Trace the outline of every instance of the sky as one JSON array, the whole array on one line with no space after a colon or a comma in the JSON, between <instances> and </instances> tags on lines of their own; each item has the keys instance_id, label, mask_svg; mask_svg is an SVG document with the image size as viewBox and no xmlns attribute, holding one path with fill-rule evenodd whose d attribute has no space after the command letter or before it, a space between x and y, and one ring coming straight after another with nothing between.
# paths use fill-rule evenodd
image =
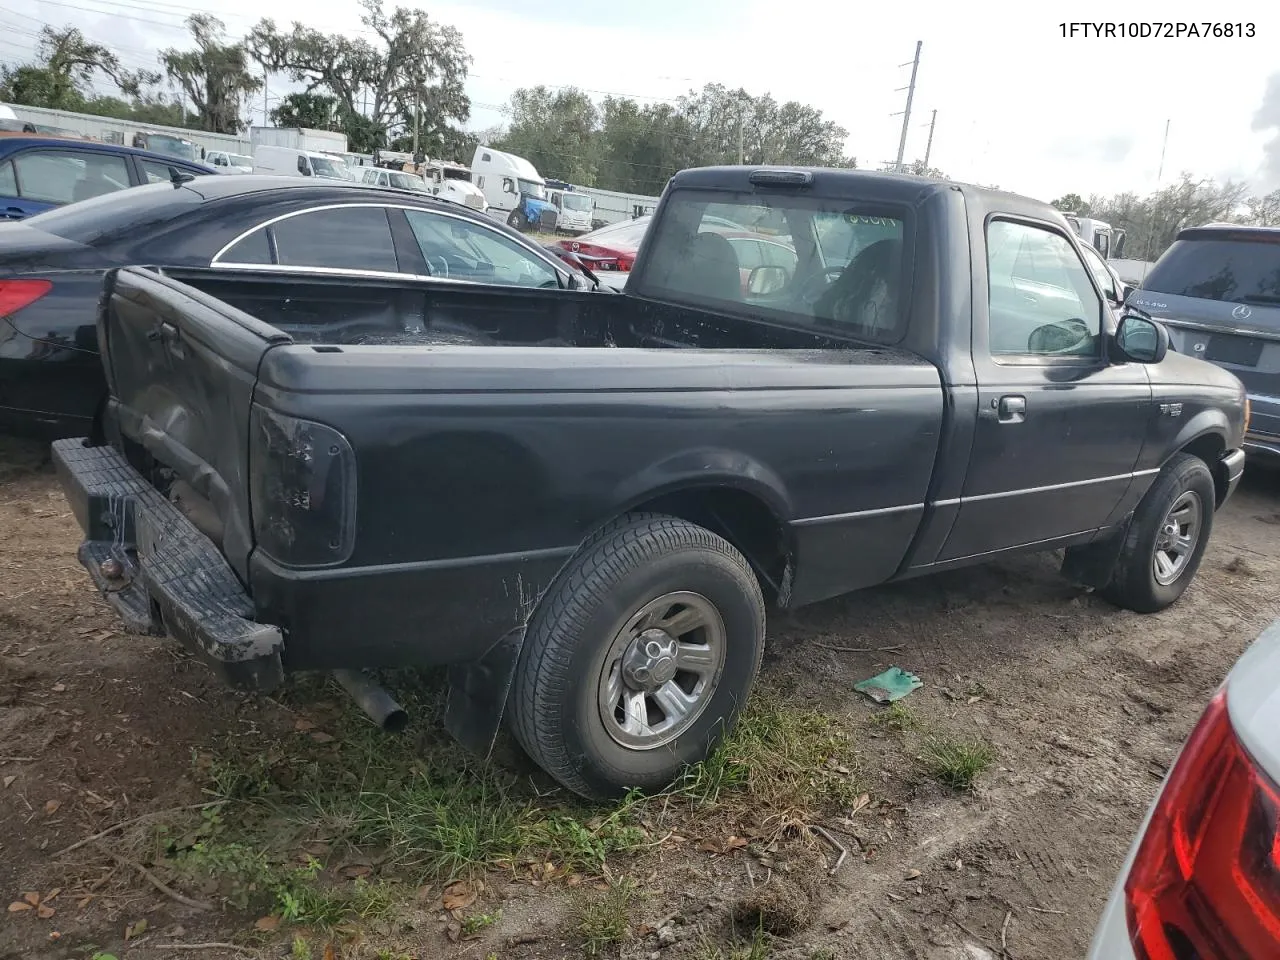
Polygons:
<instances>
[{"instance_id":1,"label":"sky","mask_svg":"<svg viewBox=\"0 0 1280 960\"><path fill-rule=\"evenodd\" d=\"M1126 2L1124 23L1203 22L1211 9L1234 24L1254 24L1251 38L1085 36L1081 27L1064 37L1063 21L1102 23L1119 16L1116 4L1047 5L1038 13L1033 4L959 4L937 0L869 5L830 0L786 4L771 0L640 0L602 4L508 0L454 1L419 5L436 20L458 27L473 61L467 89L474 106L468 128L482 130L503 122L502 104L521 85L578 86L596 98L619 93L647 102L669 101L710 81L812 105L850 132L845 152L872 169L895 159L916 42L922 46L904 159L924 158L932 111L938 111L929 163L955 179L978 182L1049 200L1071 191L1080 194L1147 193L1185 171L1199 177L1245 180L1260 194L1280 185L1280 3L1234 0L1219 7L1173 0ZM225 20L230 35L244 34L267 9L281 26L296 20L329 32L362 33L357 4L276 0L268 6L248 0L225 0L202 8L193 0L0 0L0 61L11 62L30 56L40 24L73 25L116 50L126 67L154 66L157 50L185 43L184 17L205 8ZM289 89L281 77L268 84L267 106ZM251 106L262 123L262 96Z\"/></svg>"}]
</instances>

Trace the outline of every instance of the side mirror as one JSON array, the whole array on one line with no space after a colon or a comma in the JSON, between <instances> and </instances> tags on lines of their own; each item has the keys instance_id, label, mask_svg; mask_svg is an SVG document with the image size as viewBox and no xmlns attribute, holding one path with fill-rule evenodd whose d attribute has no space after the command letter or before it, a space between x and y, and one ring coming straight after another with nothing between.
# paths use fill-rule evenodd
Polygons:
<instances>
[{"instance_id":1,"label":"side mirror","mask_svg":"<svg viewBox=\"0 0 1280 960\"><path fill-rule=\"evenodd\" d=\"M1127 283L1121 282L1118 291L1119 302L1123 304L1134 290L1133 286Z\"/></svg>"},{"instance_id":2,"label":"side mirror","mask_svg":"<svg viewBox=\"0 0 1280 960\"><path fill-rule=\"evenodd\" d=\"M1162 324L1135 314L1127 314L1121 320L1113 338L1114 352L1122 362L1127 361L1148 364L1160 363L1165 357L1169 348L1169 335L1167 330Z\"/></svg>"},{"instance_id":3,"label":"side mirror","mask_svg":"<svg viewBox=\"0 0 1280 960\"><path fill-rule=\"evenodd\" d=\"M790 278L790 274L783 266L766 265L756 267L751 270L747 283L747 292L753 295L762 296L776 293L785 287Z\"/></svg>"}]
</instances>

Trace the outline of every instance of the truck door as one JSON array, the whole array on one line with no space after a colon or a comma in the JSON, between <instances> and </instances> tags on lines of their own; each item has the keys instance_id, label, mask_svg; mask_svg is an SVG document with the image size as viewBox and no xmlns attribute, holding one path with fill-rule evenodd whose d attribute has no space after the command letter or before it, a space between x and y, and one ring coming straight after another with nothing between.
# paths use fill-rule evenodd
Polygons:
<instances>
[{"instance_id":1,"label":"truck door","mask_svg":"<svg viewBox=\"0 0 1280 960\"><path fill-rule=\"evenodd\" d=\"M979 390L979 414L957 520L938 559L949 560L1068 537L1104 526L1133 481L1135 465L1151 423L1151 390L1145 366L1131 363L1113 364L1106 359L1103 318L1106 307L1070 238L1052 223L993 217L986 226L986 283L975 275L972 349Z\"/></svg>"}]
</instances>

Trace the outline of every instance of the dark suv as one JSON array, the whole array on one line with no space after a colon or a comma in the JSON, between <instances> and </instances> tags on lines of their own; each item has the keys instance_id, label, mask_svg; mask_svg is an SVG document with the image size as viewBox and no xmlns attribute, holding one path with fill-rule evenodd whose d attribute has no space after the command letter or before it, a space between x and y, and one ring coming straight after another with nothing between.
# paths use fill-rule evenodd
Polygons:
<instances>
[{"instance_id":1,"label":"dark suv","mask_svg":"<svg viewBox=\"0 0 1280 960\"><path fill-rule=\"evenodd\" d=\"M206 175L215 173L212 167L126 146L76 138L24 133L0 133L0 220L19 220L54 207L138 185L173 179L174 174Z\"/></svg>"},{"instance_id":2,"label":"dark suv","mask_svg":"<svg viewBox=\"0 0 1280 960\"><path fill-rule=\"evenodd\" d=\"M1184 229L1147 275L1142 287L1131 294L1128 302L1158 318L1169 328L1172 348L1226 368L1243 382L1251 398L1252 418L1244 447L1252 454L1280 460L1280 227L1255 227L1223 224Z\"/></svg>"}]
</instances>

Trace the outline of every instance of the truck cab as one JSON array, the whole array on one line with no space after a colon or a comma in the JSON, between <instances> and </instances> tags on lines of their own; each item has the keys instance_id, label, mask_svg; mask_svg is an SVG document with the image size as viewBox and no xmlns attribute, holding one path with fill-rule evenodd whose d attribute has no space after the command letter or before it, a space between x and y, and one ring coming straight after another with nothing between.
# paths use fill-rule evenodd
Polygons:
<instances>
[{"instance_id":1,"label":"truck cab","mask_svg":"<svg viewBox=\"0 0 1280 960\"><path fill-rule=\"evenodd\" d=\"M259 174L313 177L350 181L345 166L333 158L322 153L286 147L263 145L257 147L254 154L253 172Z\"/></svg>"},{"instance_id":2,"label":"truck cab","mask_svg":"<svg viewBox=\"0 0 1280 960\"><path fill-rule=\"evenodd\" d=\"M1083 217L1073 213L1068 213L1063 215L1071 228L1082 241L1095 249L1107 260L1123 256L1125 233L1123 229L1113 228L1110 224L1098 219Z\"/></svg>"},{"instance_id":3,"label":"truck cab","mask_svg":"<svg viewBox=\"0 0 1280 960\"><path fill-rule=\"evenodd\" d=\"M473 181L482 192L493 216L518 229L525 230L537 226L544 230L553 231L557 228L559 213L548 200L545 180L529 161L519 156L481 145L476 147L471 166Z\"/></svg>"},{"instance_id":4,"label":"truck cab","mask_svg":"<svg viewBox=\"0 0 1280 960\"><path fill-rule=\"evenodd\" d=\"M489 205L482 190L472 180L472 172L465 166L456 162L429 159L418 167L432 194L442 199L451 201L482 212L487 212Z\"/></svg>"},{"instance_id":5,"label":"truck cab","mask_svg":"<svg viewBox=\"0 0 1280 960\"><path fill-rule=\"evenodd\" d=\"M556 231L577 234L589 232L593 227L594 203L591 197L577 191L573 185L563 181L547 179L546 184L549 202L556 208L558 215Z\"/></svg>"}]
</instances>

